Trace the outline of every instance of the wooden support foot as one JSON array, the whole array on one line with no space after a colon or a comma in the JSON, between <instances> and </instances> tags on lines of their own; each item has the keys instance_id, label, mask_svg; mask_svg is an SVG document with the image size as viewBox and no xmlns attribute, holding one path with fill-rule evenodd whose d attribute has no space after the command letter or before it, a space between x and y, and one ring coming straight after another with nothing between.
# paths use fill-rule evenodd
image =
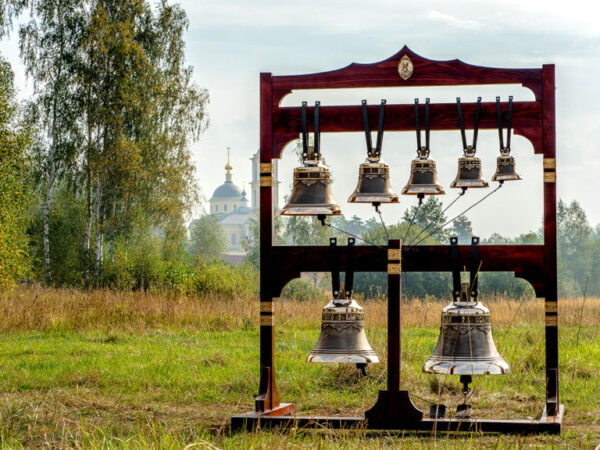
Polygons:
<instances>
[{"instance_id":1,"label":"wooden support foot","mask_svg":"<svg viewBox=\"0 0 600 450\"><path fill-rule=\"evenodd\" d=\"M396 391L381 390L376 403L370 410L365 411L365 418L370 423L374 423L384 421L396 421L415 422L423 420L423 412L416 408L410 398L408 391L404 390Z\"/></svg>"}]
</instances>

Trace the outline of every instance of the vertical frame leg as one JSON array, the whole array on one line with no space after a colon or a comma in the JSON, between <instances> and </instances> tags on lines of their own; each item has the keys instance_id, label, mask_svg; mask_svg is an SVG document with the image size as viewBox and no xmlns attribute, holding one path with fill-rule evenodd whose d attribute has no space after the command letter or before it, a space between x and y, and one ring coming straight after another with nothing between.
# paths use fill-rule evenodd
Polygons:
<instances>
[{"instance_id":1,"label":"vertical frame leg","mask_svg":"<svg viewBox=\"0 0 600 450\"><path fill-rule=\"evenodd\" d=\"M401 275L402 245L399 239L390 239L388 245L388 262L387 266L388 282L388 370L387 391L380 391L376 404L369 410L365 412L365 416L370 426L377 426L399 420L409 422L417 422L423 420L423 413L414 406L406 390L400 390L401 358Z\"/></svg>"},{"instance_id":2,"label":"vertical frame leg","mask_svg":"<svg viewBox=\"0 0 600 450\"><path fill-rule=\"evenodd\" d=\"M560 401L559 395L558 352L557 257L556 191L556 162L555 158L556 150L555 125L555 77L553 65L544 65L542 73L543 106L542 117L542 139L544 158L543 166L544 196L544 241L545 259L544 280L545 302L546 388L546 408L545 413L549 416L556 416L559 412Z\"/></svg>"}]
</instances>

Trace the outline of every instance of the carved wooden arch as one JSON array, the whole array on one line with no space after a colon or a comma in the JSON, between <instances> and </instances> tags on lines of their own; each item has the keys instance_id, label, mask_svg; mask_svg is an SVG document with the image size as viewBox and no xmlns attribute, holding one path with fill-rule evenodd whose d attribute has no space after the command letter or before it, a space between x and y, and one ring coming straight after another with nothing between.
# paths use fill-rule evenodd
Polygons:
<instances>
[{"instance_id":1,"label":"carved wooden arch","mask_svg":"<svg viewBox=\"0 0 600 450\"><path fill-rule=\"evenodd\" d=\"M543 153L541 140L542 112L541 90L542 69L509 69L478 66L465 63L458 59L447 61L437 61L424 58L405 46L398 53L383 61L371 64L353 63L341 69L314 74L272 77L272 132L273 139L272 158L280 158L284 147L290 142L296 139L301 131L300 107L281 107L282 100L293 91L305 89L321 89L379 87L406 87L468 85L519 84L533 92L536 101L513 102L513 131L530 141L536 154ZM322 132L363 132L361 106L320 106L320 127ZM414 131L414 106L387 104L386 109L386 131ZM430 112L430 125L432 130L451 130L460 128L455 105L451 103L432 104ZM480 129L496 129L496 102L486 102L481 105ZM409 57L414 67L411 77L406 80L398 75L398 65L404 56ZM466 102L462 103L466 128L473 127L475 104ZM369 106L372 129L376 129L377 111L378 105ZM307 110L309 119L309 131L313 131L314 108L310 106Z\"/></svg>"}]
</instances>

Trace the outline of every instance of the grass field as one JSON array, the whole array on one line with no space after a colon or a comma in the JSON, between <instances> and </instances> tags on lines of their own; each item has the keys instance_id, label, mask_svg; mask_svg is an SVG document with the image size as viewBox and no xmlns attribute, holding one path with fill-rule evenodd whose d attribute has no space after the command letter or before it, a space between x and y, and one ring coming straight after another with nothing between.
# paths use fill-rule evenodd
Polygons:
<instances>
[{"instance_id":1,"label":"grass field","mask_svg":"<svg viewBox=\"0 0 600 450\"><path fill-rule=\"evenodd\" d=\"M508 436L468 434L431 434L311 431L265 432L231 435L227 430L231 415L251 410L258 383L258 303L251 299L192 298L103 291L84 292L31 287L0 293L0 440L3 447L53 447L198 448L364 447L387 448L408 447L439 448L520 447L593 448L600 443L600 299L561 299L560 306L561 395L566 408L564 432L561 436ZM374 403L378 389L385 387L385 363L370 367L368 378L361 377L353 367L309 364L304 361L319 335L321 303L278 301L275 311L278 385L283 401L296 403L297 413L359 415ZM491 310L497 347L511 367L511 375L475 378L474 413L477 417L536 418L542 412L544 391L543 304L539 301L483 300ZM458 377L422 375L420 368L437 342L440 308L446 303L413 301L403 305L403 385L416 395L415 403L424 410L430 400L454 406L459 399ZM367 333L373 346L385 362L386 316L385 302L365 302Z\"/></svg>"}]
</instances>

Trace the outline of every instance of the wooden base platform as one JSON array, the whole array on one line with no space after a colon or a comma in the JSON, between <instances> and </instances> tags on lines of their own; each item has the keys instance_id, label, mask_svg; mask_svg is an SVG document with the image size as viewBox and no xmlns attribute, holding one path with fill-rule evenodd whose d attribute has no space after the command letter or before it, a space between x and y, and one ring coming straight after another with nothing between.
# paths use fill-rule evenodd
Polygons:
<instances>
[{"instance_id":1,"label":"wooden base platform","mask_svg":"<svg viewBox=\"0 0 600 450\"><path fill-rule=\"evenodd\" d=\"M560 434L564 410L564 406L560 405L558 414L554 416L547 416L544 411L540 420L524 420L458 419L431 419L427 418L417 421L379 420L375 421L369 421L361 417L329 417L307 416L293 416L287 415L275 416L252 412L232 417L231 426L232 431L251 431L261 428L317 428L387 430L401 430L451 432L489 432L513 434Z\"/></svg>"}]
</instances>

